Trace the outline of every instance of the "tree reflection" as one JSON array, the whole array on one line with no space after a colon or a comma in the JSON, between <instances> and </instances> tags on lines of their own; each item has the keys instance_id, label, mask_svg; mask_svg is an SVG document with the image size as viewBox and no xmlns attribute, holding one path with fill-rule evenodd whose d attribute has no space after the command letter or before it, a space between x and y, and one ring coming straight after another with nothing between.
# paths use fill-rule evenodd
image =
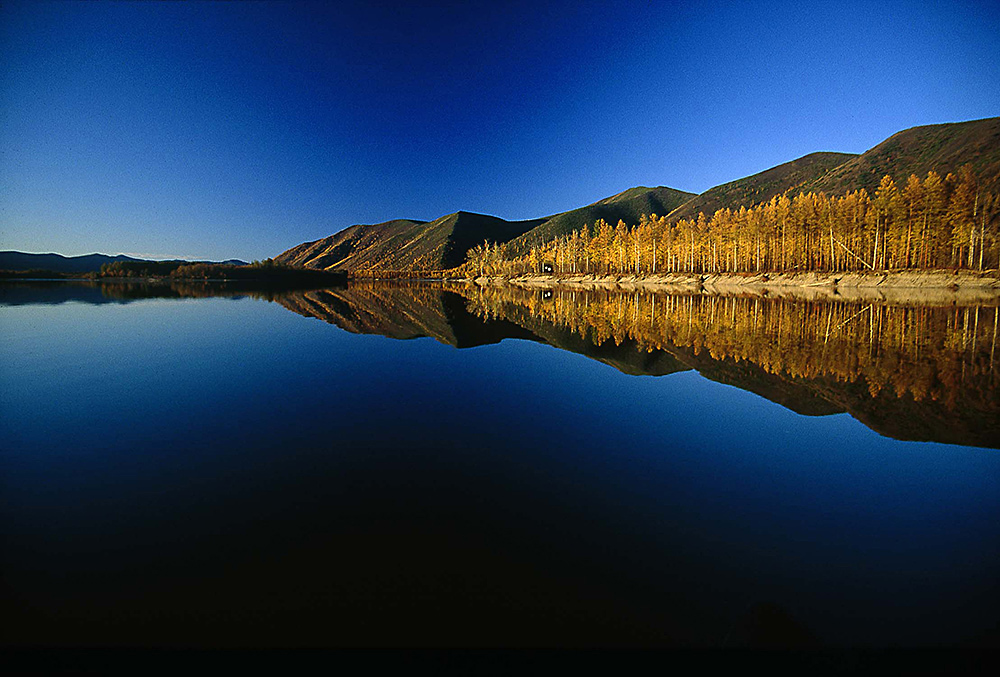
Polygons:
<instances>
[{"instance_id":1,"label":"tree reflection","mask_svg":"<svg viewBox=\"0 0 1000 677\"><path fill-rule=\"evenodd\" d=\"M696 358L706 354L714 361L750 362L768 373L795 380L823 380L863 386L872 399L886 392L918 401L937 401L951 411L960 406L995 410L1000 357L997 353L998 308L994 306L929 306L867 302L839 302L777 299L755 296L690 294L664 295L643 291L530 290L506 285L463 288L470 312L482 318L501 318L524 324L532 318L566 329L598 345L633 341L641 350L685 353Z\"/></svg>"}]
</instances>

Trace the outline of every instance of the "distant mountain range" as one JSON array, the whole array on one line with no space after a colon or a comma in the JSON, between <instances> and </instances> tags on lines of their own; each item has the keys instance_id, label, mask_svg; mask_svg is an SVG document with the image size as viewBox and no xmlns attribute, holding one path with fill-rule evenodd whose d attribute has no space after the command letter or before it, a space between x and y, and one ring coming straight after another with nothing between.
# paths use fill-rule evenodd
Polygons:
<instances>
[{"instance_id":1,"label":"distant mountain range","mask_svg":"<svg viewBox=\"0 0 1000 677\"><path fill-rule=\"evenodd\" d=\"M614 225L620 219L633 226L643 214L667 215L671 222L697 217L699 211L711 216L716 210L758 204L781 194L815 191L838 195L863 188L872 194L886 173L903 185L911 173L923 178L931 170L943 174L957 171L962 165L970 164L984 189L994 192L1000 187L1000 116L981 120L916 127L899 132L861 155L820 151L741 179L717 186L697 195L666 187L636 187L583 207L559 214L523 221L506 221L497 217L460 211L429 222L401 219L373 225L355 225L317 241L300 244L275 257L276 262L297 266L354 272L445 270L462 264L469 249L485 240L507 244L517 254L533 244L546 241L602 219Z\"/></svg>"},{"instance_id":2,"label":"distant mountain range","mask_svg":"<svg viewBox=\"0 0 1000 677\"><path fill-rule=\"evenodd\" d=\"M1 251L0 256L0 270L16 271L39 270L71 274L98 272L103 265L117 261L143 262L148 260L121 255L111 256L97 253L93 254L69 257L53 253L38 254L13 251ZM248 265L243 260L231 259L220 263L236 265ZM204 261L182 261L186 263L211 263ZM175 263L181 261L174 259L167 262Z\"/></svg>"}]
</instances>

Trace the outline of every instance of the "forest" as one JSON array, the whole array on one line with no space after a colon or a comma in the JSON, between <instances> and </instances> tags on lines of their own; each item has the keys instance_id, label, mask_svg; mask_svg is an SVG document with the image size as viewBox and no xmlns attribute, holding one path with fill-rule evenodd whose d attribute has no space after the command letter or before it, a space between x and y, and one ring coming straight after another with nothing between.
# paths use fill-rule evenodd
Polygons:
<instances>
[{"instance_id":1,"label":"forest","mask_svg":"<svg viewBox=\"0 0 1000 677\"><path fill-rule=\"evenodd\" d=\"M902 188L886 174L873 195L862 189L838 196L812 192L777 196L764 203L737 209L728 208L671 223L667 216L644 215L636 225L619 221L614 227L602 219L549 241L534 243L528 252L515 256L505 244L486 241L469 250L462 272L470 276L509 276L537 273L604 275L652 275L672 273L731 273L875 271L914 269L957 269L986 270L1000 267L1000 240L996 234L1000 200L981 187L970 165L963 166L957 174L929 172L923 179L911 174Z\"/></svg>"}]
</instances>

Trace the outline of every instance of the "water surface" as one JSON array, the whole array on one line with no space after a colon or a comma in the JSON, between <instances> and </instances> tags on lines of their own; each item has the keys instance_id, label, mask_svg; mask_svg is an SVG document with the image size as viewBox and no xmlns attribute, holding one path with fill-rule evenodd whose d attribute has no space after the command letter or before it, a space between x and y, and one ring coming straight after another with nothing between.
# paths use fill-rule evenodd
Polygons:
<instances>
[{"instance_id":1,"label":"water surface","mask_svg":"<svg viewBox=\"0 0 1000 677\"><path fill-rule=\"evenodd\" d=\"M603 645L712 646L979 645L997 642L1000 493L993 307L870 306L773 300L375 285L287 294L193 293L61 285L5 287L0 293L0 419L4 605L14 619L8 645L275 646L554 646Z\"/></svg>"}]
</instances>

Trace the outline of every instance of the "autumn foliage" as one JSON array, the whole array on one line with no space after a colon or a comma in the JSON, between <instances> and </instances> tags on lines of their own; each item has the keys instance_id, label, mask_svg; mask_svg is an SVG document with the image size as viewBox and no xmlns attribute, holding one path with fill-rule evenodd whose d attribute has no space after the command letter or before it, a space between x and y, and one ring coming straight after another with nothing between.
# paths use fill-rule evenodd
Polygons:
<instances>
[{"instance_id":1,"label":"autumn foliage","mask_svg":"<svg viewBox=\"0 0 1000 677\"><path fill-rule=\"evenodd\" d=\"M695 218L673 222L666 216L644 215L637 224L594 222L563 236L535 244L523 255L511 255L504 244L487 241L468 251L464 274L506 276L550 271L557 274L652 275L671 273L750 273L807 271L845 271L959 268L981 270L1000 267L1000 245L997 228L1000 199L982 190L969 165L942 177L932 170L922 179L912 174L901 187L889 175L884 176L873 196L863 189L838 196L812 192L778 196L755 206L720 209L710 216L701 213Z\"/></svg>"}]
</instances>

